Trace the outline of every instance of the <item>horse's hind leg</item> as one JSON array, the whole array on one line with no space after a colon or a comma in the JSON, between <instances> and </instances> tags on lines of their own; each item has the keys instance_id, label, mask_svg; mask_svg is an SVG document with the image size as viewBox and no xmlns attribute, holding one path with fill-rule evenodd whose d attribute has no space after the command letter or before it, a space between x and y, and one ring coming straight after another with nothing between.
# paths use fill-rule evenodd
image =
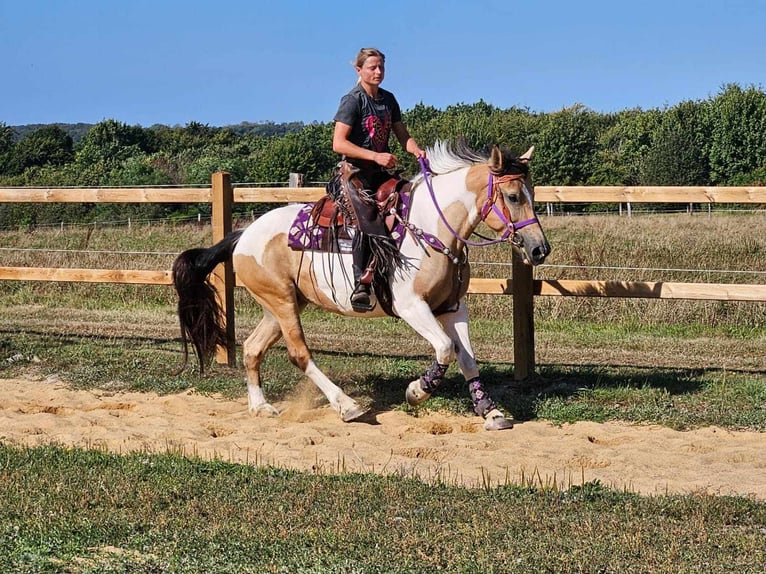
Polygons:
<instances>
[{"instance_id":1,"label":"horse's hind leg","mask_svg":"<svg viewBox=\"0 0 766 574\"><path fill-rule=\"evenodd\" d=\"M246 370L247 377L248 405L251 412L263 413L273 415L279 414L277 409L267 402L263 393L260 377L260 367L266 353L271 346L278 341L282 334L280 326L274 317L268 310L264 309L264 314L262 319L243 345L243 360Z\"/></svg>"},{"instance_id":2,"label":"horse's hind leg","mask_svg":"<svg viewBox=\"0 0 766 574\"><path fill-rule=\"evenodd\" d=\"M485 419L485 429L490 430L501 430L513 427L512 421L504 416L487 393L480 380L478 367L470 340L469 331L468 312L464 299L456 312L443 314L437 318L454 343L457 353L457 363L468 384L469 390L475 413Z\"/></svg>"},{"instance_id":3,"label":"horse's hind leg","mask_svg":"<svg viewBox=\"0 0 766 574\"><path fill-rule=\"evenodd\" d=\"M299 317L300 308L296 304L283 303L274 307L274 314L278 321L285 341L290 361L304 372L323 393L333 407L340 415L343 421L347 422L357 419L368 411L347 395L336 385L317 367L307 346Z\"/></svg>"}]
</instances>

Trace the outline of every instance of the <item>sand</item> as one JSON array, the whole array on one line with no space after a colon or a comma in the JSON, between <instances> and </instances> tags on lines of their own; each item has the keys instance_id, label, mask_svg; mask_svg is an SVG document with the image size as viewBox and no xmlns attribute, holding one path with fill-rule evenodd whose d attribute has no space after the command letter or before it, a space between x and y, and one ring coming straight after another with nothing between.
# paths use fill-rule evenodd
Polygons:
<instances>
[{"instance_id":1,"label":"sand","mask_svg":"<svg viewBox=\"0 0 766 574\"><path fill-rule=\"evenodd\" d=\"M297 390L294 397L276 405L283 413L278 417L262 417L249 414L245 398L234 400L189 392L160 396L150 393L71 390L60 382L0 379L0 443L31 446L47 444L106 449L120 454L137 451L156 453L176 452L208 459L279 467L324 474L340 472L371 472L392 474L473 487L516 483L566 487L596 480L605 485L643 494L667 494L708 493L718 495L743 495L766 501L766 433L731 431L713 427L681 432L658 426L584 422L558 426L543 422L523 422L504 432L485 432L479 419L436 413L420 416L394 411L375 413L363 422L345 423L307 389Z\"/></svg>"}]
</instances>

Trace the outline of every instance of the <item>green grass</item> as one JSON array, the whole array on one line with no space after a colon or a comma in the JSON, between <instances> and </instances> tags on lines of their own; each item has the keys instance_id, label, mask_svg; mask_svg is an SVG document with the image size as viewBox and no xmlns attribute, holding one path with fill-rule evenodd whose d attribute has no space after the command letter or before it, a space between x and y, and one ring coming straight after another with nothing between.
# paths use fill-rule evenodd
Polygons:
<instances>
[{"instance_id":1,"label":"green grass","mask_svg":"<svg viewBox=\"0 0 766 574\"><path fill-rule=\"evenodd\" d=\"M0 444L0 572L212 572L725 572L760 573L766 558L766 504L743 498L704 496L640 496L591 483L567 487L526 475L515 485L473 490L394 477L349 474L326 476L184 458L177 454L115 456L102 452L45 447L21 449ZM560 422L615 420L685 429L713 425L730 429L766 430L766 303L538 298L535 302L537 377L519 384L513 375L511 303L508 297L469 296L473 342L485 384L502 408L518 419ZM62 381L75 388L175 392L189 389L239 398L245 394L242 369L213 365L204 378L193 369L175 373L182 360L172 289L163 287L11 282L0 282L0 376ZM694 268L766 270L766 217L736 217L545 218L554 252L549 263L692 269L684 272L564 270L554 267L536 270L538 278L762 283L761 275L710 274ZM317 363L344 391L378 411L401 409L416 417L426 409L471 413L466 390L454 366L437 394L419 408L406 406L404 387L432 363L432 349L402 322L393 319L353 320L309 310L303 323ZM154 251L174 251L209 243L209 228L165 226L161 228L80 230L72 234L49 232L0 233L0 247ZM1 265L169 269L173 255L114 256L50 254L12 249L0 252ZM302 379L278 343L263 363L265 390L271 401L287 397ZM471 250L475 276L510 276L507 249ZM237 340L242 342L261 315L243 290L237 290Z\"/></svg>"},{"instance_id":2,"label":"green grass","mask_svg":"<svg viewBox=\"0 0 766 574\"><path fill-rule=\"evenodd\" d=\"M184 458L174 455L110 455L102 452L43 447L22 450L0 446L0 492L0 570L7 572L128 572L132 573L251 572L509 572L674 572L761 572L765 557L766 504L739 498L703 496L640 496L606 489L595 481L565 491L517 486L473 490L388 476L357 475L325 476Z\"/></svg>"}]
</instances>

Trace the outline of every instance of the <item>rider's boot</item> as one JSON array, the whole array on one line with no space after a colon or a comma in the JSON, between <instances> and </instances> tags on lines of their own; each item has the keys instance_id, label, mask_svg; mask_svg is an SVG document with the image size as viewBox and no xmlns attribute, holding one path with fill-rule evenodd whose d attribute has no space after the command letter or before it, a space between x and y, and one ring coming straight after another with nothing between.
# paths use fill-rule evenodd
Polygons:
<instances>
[{"instance_id":1,"label":"rider's boot","mask_svg":"<svg viewBox=\"0 0 766 574\"><path fill-rule=\"evenodd\" d=\"M371 286L372 274L369 268L362 270L364 264L360 265L355 261L353 265L353 269L355 280L355 286L350 297L350 302L353 309L358 312L365 312L373 310L375 305L371 295ZM357 259L355 252L354 259Z\"/></svg>"}]
</instances>

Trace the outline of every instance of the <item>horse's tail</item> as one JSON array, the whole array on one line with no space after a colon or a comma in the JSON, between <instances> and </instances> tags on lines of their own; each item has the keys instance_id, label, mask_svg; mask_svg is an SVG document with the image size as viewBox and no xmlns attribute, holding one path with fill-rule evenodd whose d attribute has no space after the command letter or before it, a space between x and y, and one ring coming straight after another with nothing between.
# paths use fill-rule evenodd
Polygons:
<instances>
[{"instance_id":1,"label":"horse's tail","mask_svg":"<svg viewBox=\"0 0 766 574\"><path fill-rule=\"evenodd\" d=\"M205 366L215 353L217 345L226 345L226 330L223 324L220 302L212 285L208 280L208 276L218 264L230 260L234 249L242 233L241 229L228 235L218 243L208 248L192 248L181 253L173 263L172 272L173 282L179 299L177 309L181 330L184 358L179 372L184 370L188 363L190 342L199 361L200 374L204 373Z\"/></svg>"}]
</instances>

